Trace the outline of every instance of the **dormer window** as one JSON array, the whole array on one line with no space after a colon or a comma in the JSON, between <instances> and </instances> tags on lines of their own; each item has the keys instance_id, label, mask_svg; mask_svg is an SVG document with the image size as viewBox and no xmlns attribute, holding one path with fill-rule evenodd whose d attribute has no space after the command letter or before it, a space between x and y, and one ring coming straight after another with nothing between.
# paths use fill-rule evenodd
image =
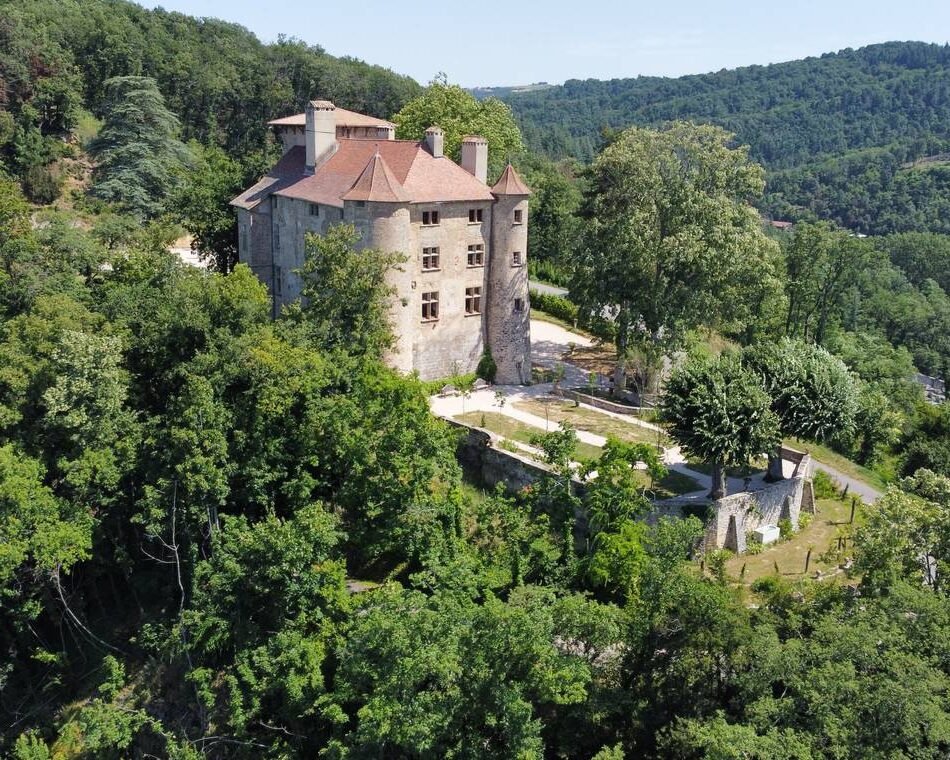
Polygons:
<instances>
[{"instance_id":1,"label":"dormer window","mask_svg":"<svg viewBox=\"0 0 950 760\"><path fill-rule=\"evenodd\" d=\"M469 224L481 223L483 220L483 209L469 209Z\"/></svg>"},{"instance_id":2,"label":"dormer window","mask_svg":"<svg viewBox=\"0 0 950 760\"><path fill-rule=\"evenodd\" d=\"M523 210L517 208L514 212L514 224L523 224Z\"/></svg>"},{"instance_id":3,"label":"dormer window","mask_svg":"<svg viewBox=\"0 0 950 760\"><path fill-rule=\"evenodd\" d=\"M435 226L439 224L439 211L435 210L422 212L422 222L423 226Z\"/></svg>"}]
</instances>

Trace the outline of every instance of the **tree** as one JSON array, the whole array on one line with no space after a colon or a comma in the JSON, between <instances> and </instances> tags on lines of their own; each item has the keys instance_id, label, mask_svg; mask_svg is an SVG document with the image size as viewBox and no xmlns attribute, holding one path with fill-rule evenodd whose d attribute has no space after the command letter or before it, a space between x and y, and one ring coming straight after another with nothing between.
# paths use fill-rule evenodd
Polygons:
<instances>
[{"instance_id":1,"label":"tree","mask_svg":"<svg viewBox=\"0 0 950 760\"><path fill-rule=\"evenodd\" d=\"M358 249L359 234L354 226L341 224L333 227L324 235L309 234L306 239L304 265L299 271L303 281L300 313L312 331L318 344L327 349L343 349L355 355L377 357L392 344L393 336L389 320L393 290L387 283L387 276L391 268L398 266L406 259L403 254L371 249Z\"/></svg>"},{"instance_id":2,"label":"tree","mask_svg":"<svg viewBox=\"0 0 950 760\"><path fill-rule=\"evenodd\" d=\"M461 142L466 135L479 135L488 141L489 169L492 176L499 174L507 161L519 155L523 150L521 134L509 107L499 99L491 98L480 101L460 86L449 84L445 75L441 74L431 81L422 93L407 103L392 119L396 126L396 135L398 139L420 140L429 127L438 126L444 131L444 153L455 161L460 160Z\"/></svg>"},{"instance_id":3,"label":"tree","mask_svg":"<svg viewBox=\"0 0 950 760\"><path fill-rule=\"evenodd\" d=\"M745 464L753 457L772 450L780 442L779 419L771 409L770 398L763 388L761 378L744 366L739 356L723 355L717 361L693 357L673 372L666 384L661 404L662 417L669 426L670 433L686 454L713 464L712 499L722 498L726 493L726 468Z\"/></svg>"},{"instance_id":4,"label":"tree","mask_svg":"<svg viewBox=\"0 0 950 760\"><path fill-rule=\"evenodd\" d=\"M239 163L217 147L205 147L195 144L191 149L197 159L169 199L167 206L173 216L180 221L192 236L192 249L222 274L231 271L237 262L238 250L237 223L229 201L246 187L247 173Z\"/></svg>"},{"instance_id":5,"label":"tree","mask_svg":"<svg viewBox=\"0 0 950 760\"><path fill-rule=\"evenodd\" d=\"M785 338L777 343L764 343L745 349L744 356L747 367L758 373L771 400L771 408L777 417L782 437L793 436L806 440L819 441L837 435L845 438L852 433L857 410L858 390L854 379L841 360L819 346ZM769 454L768 477L772 480L783 479L781 442Z\"/></svg>"},{"instance_id":6,"label":"tree","mask_svg":"<svg viewBox=\"0 0 950 760\"><path fill-rule=\"evenodd\" d=\"M191 160L188 151L177 138L179 119L168 109L155 81L147 77L121 76L106 81L105 123L89 150L96 163L92 193L99 198L116 204L141 218L153 217L162 210L167 194L176 186L181 169Z\"/></svg>"},{"instance_id":7,"label":"tree","mask_svg":"<svg viewBox=\"0 0 950 760\"><path fill-rule=\"evenodd\" d=\"M617 366L616 388L625 389L625 364L634 348L645 356L649 374L654 374L662 356L683 344L687 331L701 325L742 324L753 316L745 310L744 284L758 281L769 272L769 248L775 244L763 234L758 216L749 203L763 191L763 169L749 160L747 148L729 148L730 134L717 127L677 122L661 131L633 127L619 134L599 155L588 172L589 189L585 199L586 224L570 290L573 296L592 317L610 312L616 324Z\"/></svg>"},{"instance_id":8,"label":"tree","mask_svg":"<svg viewBox=\"0 0 950 760\"><path fill-rule=\"evenodd\" d=\"M867 241L854 237L825 223L815 224L802 223L796 226L794 236L783 248L786 272L786 290L788 302L784 334L821 344L826 340L830 319L840 307L839 301L842 294L875 255L874 249Z\"/></svg>"}]
</instances>

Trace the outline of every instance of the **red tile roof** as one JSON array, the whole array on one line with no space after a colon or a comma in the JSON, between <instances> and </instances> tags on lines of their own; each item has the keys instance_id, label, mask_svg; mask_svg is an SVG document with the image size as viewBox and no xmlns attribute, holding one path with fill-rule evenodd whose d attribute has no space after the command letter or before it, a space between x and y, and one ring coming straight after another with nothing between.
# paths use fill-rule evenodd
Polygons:
<instances>
[{"instance_id":1,"label":"red tile roof","mask_svg":"<svg viewBox=\"0 0 950 760\"><path fill-rule=\"evenodd\" d=\"M377 151L397 184L401 185L411 203L429 203L453 201L492 201L490 189L447 157L434 158L424 147L424 142L384 140L337 139L338 149L331 157L317 167L313 175L304 172L305 150L301 145L291 148L264 178L232 201L232 205L251 209L269 195L274 194L342 208L344 197L362 176Z\"/></svg>"},{"instance_id":2,"label":"red tile roof","mask_svg":"<svg viewBox=\"0 0 950 760\"><path fill-rule=\"evenodd\" d=\"M491 190L494 195L521 195L526 196L531 195L531 192L522 180L512 165L509 163Z\"/></svg>"},{"instance_id":3,"label":"red tile roof","mask_svg":"<svg viewBox=\"0 0 950 760\"><path fill-rule=\"evenodd\" d=\"M411 199L403 186L396 180L391 171L377 150L352 187L342 196L342 200L387 202L407 202Z\"/></svg>"},{"instance_id":4,"label":"red tile roof","mask_svg":"<svg viewBox=\"0 0 950 760\"><path fill-rule=\"evenodd\" d=\"M336 125L347 127L373 127L371 126L394 128L394 124L390 122L363 114L336 107L335 109ZM273 120L268 122L268 126L298 126L305 127L306 123L305 113L298 114Z\"/></svg>"}]
</instances>

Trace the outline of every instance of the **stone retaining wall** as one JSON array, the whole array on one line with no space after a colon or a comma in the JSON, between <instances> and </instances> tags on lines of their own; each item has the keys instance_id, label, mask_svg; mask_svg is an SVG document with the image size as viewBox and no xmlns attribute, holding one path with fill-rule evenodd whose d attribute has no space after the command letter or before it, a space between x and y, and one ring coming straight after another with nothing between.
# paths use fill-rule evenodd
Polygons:
<instances>
[{"instance_id":1,"label":"stone retaining wall","mask_svg":"<svg viewBox=\"0 0 950 760\"><path fill-rule=\"evenodd\" d=\"M644 410L640 407L617 403L592 395L577 390L558 388L554 393L559 396L583 403L607 411L623 415L634 416Z\"/></svg>"},{"instance_id":2,"label":"stone retaining wall","mask_svg":"<svg viewBox=\"0 0 950 760\"><path fill-rule=\"evenodd\" d=\"M707 524L705 540L706 549L725 548L741 553L746 550L746 534L763 525L777 525L780 520L788 519L795 531L802 511L814 513L815 509L813 489L810 479L811 467L811 457L804 453L787 450L790 454L799 455L794 475L757 491L737 493L714 502L713 516Z\"/></svg>"}]
</instances>

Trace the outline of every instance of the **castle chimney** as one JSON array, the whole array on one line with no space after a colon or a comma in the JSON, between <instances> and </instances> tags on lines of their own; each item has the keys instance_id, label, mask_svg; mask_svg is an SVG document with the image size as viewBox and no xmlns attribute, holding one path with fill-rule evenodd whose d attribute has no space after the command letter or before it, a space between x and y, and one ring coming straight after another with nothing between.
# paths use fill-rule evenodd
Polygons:
<instances>
[{"instance_id":1,"label":"castle chimney","mask_svg":"<svg viewBox=\"0 0 950 760\"><path fill-rule=\"evenodd\" d=\"M488 153L488 144L486 139L478 136L467 136L462 139L461 154L461 166L482 183L487 183Z\"/></svg>"},{"instance_id":2,"label":"castle chimney","mask_svg":"<svg viewBox=\"0 0 950 760\"><path fill-rule=\"evenodd\" d=\"M428 150L434 158L441 158L444 154L444 133L442 129L437 126L432 126L425 131L425 142Z\"/></svg>"},{"instance_id":3,"label":"castle chimney","mask_svg":"<svg viewBox=\"0 0 950 760\"><path fill-rule=\"evenodd\" d=\"M305 172L312 174L315 170L317 161L336 145L336 130L335 107L330 101L310 101L306 108L306 157Z\"/></svg>"}]
</instances>

